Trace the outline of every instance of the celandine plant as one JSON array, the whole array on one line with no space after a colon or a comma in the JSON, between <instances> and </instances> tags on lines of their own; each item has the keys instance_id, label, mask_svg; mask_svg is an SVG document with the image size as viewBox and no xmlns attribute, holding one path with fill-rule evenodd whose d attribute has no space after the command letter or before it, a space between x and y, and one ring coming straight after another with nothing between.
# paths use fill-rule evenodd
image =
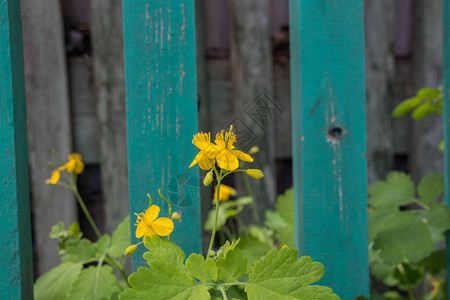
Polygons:
<instances>
[{"instance_id":1,"label":"celandine plant","mask_svg":"<svg viewBox=\"0 0 450 300\"><path fill-rule=\"evenodd\" d=\"M39 277L34 286L34 295L36 300L54 300L105 299L117 299L119 293L129 286L127 282L127 276L122 268L125 262L125 250L130 243L130 231L129 216L123 220L111 237L106 234L102 235L86 207L77 187L77 176L83 172L84 164L80 155L75 153L68 155L68 162L58 167L54 166L51 178L47 180L47 184L62 186L72 191L81 207L98 238L96 242L83 238L78 223L71 224L67 230L62 221L52 227L50 234L51 238L59 239L59 253L61 257L61 264ZM114 268L119 272L119 278L113 273Z\"/></svg>"},{"instance_id":2,"label":"celandine plant","mask_svg":"<svg viewBox=\"0 0 450 300\"><path fill-rule=\"evenodd\" d=\"M236 136L231 127L228 132L222 131L216 135L215 143L211 143L210 134L200 133L194 136L193 142L200 150L190 167L196 164L203 170L208 171L204 180L204 185L209 185L215 179L217 183L215 217L211 240L205 256L193 253L186 259L184 251L170 240L173 224L171 219L175 219L176 215L169 212L170 218L158 218L159 208L151 204L145 213L139 214L137 220L136 237L143 237L143 244L149 251L142 255L150 267L141 267L127 279L130 287L119 295L119 300L136 299L193 299L197 300L210 299L302 299L306 300L317 299L335 300L340 298L330 288L311 284L317 282L325 272L322 263L314 262L310 256L298 257L298 251L292 247L285 247L269 250L263 258L250 264L241 250L237 248L240 239L228 241L216 251L212 249L216 233L221 191L221 182L227 176L235 172L244 172L249 176L258 179L263 177L262 171L255 169L239 170L239 160L253 162L252 156L235 149ZM128 253L133 253L138 245L133 245L128 248ZM168 236L169 239L164 239L160 236Z\"/></svg>"}]
</instances>

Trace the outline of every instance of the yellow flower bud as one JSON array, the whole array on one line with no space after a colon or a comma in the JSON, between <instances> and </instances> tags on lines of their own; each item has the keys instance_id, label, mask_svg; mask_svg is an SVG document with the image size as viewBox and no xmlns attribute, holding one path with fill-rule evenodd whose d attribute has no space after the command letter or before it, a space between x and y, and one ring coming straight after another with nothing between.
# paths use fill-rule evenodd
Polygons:
<instances>
[{"instance_id":1,"label":"yellow flower bud","mask_svg":"<svg viewBox=\"0 0 450 300\"><path fill-rule=\"evenodd\" d=\"M210 185L213 179L213 170L212 170L208 172L205 177L203 181L203 184L206 186Z\"/></svg>"},{"instance_id":2,"label":"yellow flower bud","mask_svg":"<svg viewBox=\"0 0 450 300\"><path fill-rule=\"evenodd\" d=\"M127 247L125 251L125 255L131 255L136 251L137 247L137 245L132 245L128 247Z\"/></svg>"},{"instance_id":3,"label":"yellow flower bud","mask_svg":"<svg viewBox=\"0 0 450 300\"><path fill-rule=\"evenodd\" d=\"M250 154L254 154L258 152L259 152L259 147L255 146L252 146L249 151Z\"/></svg>"},{"instance_id":4,"label":"yellow flower bud","mask_svg":"<svg viewBox=\"0 0 450 300\"><path fill-rule=\"evenodd\" d=\"M280 249L284 248L288 248L289 247L285 244L283 245L282 245Z\"/></svg>"},{"instance_id":5,"label":"yellow flower bud","mask_svg":"<svg viewBox=\"0 0 450 300\"><path fill-rule=\"evenodd\" d=\"M173 218L171 219L176 221L180 220L181 216L180 215L178 212L174 212L171 217Z\"/></svg>"},{"instance_id":6,"label":"yellow flower bud","mask_svg":"<svg viewBox=\"0 0 450 300\"><path fill-rule=\"evenodd\" d=\"M57 184L60 178L60 171L58 170L54 170L51 175L51 178L46 180L46 184L53 185Z\"/></svg>"},{"instance_id":7,"label":"yellow flower bud","mask_svg":"<svg viewBox=\"0 0 450 300\"><path fill-rule=\"evenodd\" d=\"M256 179L260 179L260 178L264 177L264 175L261 170L257 169L247 169L246 172L247 175Z\"/></svg>"}]
</instances>

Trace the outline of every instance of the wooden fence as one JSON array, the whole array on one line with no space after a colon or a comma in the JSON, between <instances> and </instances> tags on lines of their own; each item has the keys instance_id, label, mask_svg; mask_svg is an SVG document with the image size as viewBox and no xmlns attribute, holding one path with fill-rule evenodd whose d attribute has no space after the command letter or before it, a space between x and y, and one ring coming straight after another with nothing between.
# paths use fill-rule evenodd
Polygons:
<instances>
[{"instance_id":1,"label":"wooden fence","mask_svg":"<svg viewBox=\"0 0 450 300\"><path fill-rule=\"evenodd\" d=\"M290 30L293 168L294 172L296 244L301 253L310 255L325 265L326 273L321 283L331 286L342 299L353 299L356 295L369 293L367 234L366 153L365 106L364 2L349 0L290 0ZM160 188L166 193L174 192L177 196L176 210L181 211L182 219L176 226L173 239L187 252L201 252L200 204L198 198L199 173L187 167L196 153L191 141L192 135L198 131L194 0L146 1L123 1L123 26L125 69L129 190L131 213L143 211L148 204L145 194ZM0 147L1 151L0 168L2 207L0 211L1 280L0 299L31 299L33 278L26 123L26 112L22 46L22 35L19 0L0 0L0 108ZM444 19L444 58L445 120L450 120L448 102L449 81L450 7L445 0ZM449 189L448 158L450 153L448 121L444 125L446 149L446 201L450 201ZM47 12L38 10L40 1L35 1L36 7L26 10L35 18L46 16ZM132 261L135 267L142 263L138 252ZM190 183L181 188L176 182ZM63 84L56 79L52 84ZM113 75L103 74L104 78Z\"/></svg>"}]
</instances>

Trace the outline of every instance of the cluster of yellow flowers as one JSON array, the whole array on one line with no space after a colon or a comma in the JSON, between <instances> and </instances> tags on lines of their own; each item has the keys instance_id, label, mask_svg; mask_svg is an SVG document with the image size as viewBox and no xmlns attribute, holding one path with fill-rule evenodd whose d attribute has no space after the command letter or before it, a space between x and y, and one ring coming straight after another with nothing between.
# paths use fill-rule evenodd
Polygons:
<instances>
[{"instance_id":1,"label":"cluster of yellow flowers","mask_svg":"<svg viewBox=\"0 0 450 300\"><path fill-rule=\"evenodd\" d=\"M194 159L189 168L197 164L201 169L211 171L205 176L204 184L209 185L212 181L216 163L223 170L231 172L236 170L239 166L239 159L248 162L252 162L253 158L249 155L241 151L235 149L236 136L232 131L232 125L228 133L223 130L216 135L215 143L211 143L210 133L199 133L194 136L192 143L201 150ZM144 213L137 214L136 229L136 238L155 235L164 236L169 236L172 232L174 228L173 220L178 220L180 217L178 213L174 213L170 218L162 217L158 218L160 208L156 205L151 205ZM220 183L219 201L227 201L230 197L235 195L236 191L232 188ZM239 170L254 178L259 179L265 175L258 169L249 169L247 170ZM127 248L126 253L128 255L132 254L136 249L139 244L135 244ZM255 154L258 150L254 146L250 151ZM216 199L218 190L216 185L214 199Z\"/></svg>"},{"instance_id":2,"label":"cluster of yellow flowers","mask_svg":"<svg viewBox=\"0 0 450 300\"><path fill-rule=\"evenodd\" d=\"M215 166L215 162L222 169L233 171L239 167L239 163L238 159L248 162L252 162L253 158L249 155L241 151L235 149L234 144L236 141L236 135L230 131L227 133L223 130L217 134L215 140L215 144L211 143L210 137L210 133L199 133L194 136L192 143L201 150L200 151L195 158L189 167L191 167L198 163L199 167L203 170L210 170Z\"/></svg>"},{"instance_id":3,"label":"cluster of yellow flowers","mask_svg":"<svg viewBox=\"0 0 450 300\"><path fill-rule=\"evenodd\" d=\"M75 172L75 174L80 174L83 172L85 164L82 162L82 158L80 154L76 153L75 153L68 155L68 162L65 164L57 168L52 172L51 177L51 178L46 180L46 183L49 184L54 185L58 183L61 176L61 171L65 171L68 173Z\"/></svg>"}]
</instances>

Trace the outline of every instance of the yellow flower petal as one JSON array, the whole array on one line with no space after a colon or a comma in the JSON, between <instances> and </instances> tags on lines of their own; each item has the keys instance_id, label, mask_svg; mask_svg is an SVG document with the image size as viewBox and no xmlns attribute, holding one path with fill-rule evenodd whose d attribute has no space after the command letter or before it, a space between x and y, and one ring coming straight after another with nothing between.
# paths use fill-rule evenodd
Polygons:
<instances>
[{"instance_id":1,"label":"yellow flower petal","mask_svg":"<svg viewBox=\"0 0 450 300\"><path fill-rule=\"evenodd\" d=\"M136 238L140 238L145 235L146 232L148 228L147 225L143 222L139 222L137 225L136 234L135 232Z\"/></svg>"},{"instance_id":2,"label":"yellow flower petal","mask_svg":"<svg viewBox=\"0 0 450 300\"><path fill-rule=\"evenodd\" d=\"M230 171L232 171L238 168L239 167L239 163L237 157L234 155L232 153L229 149L222 149L224 150L219 151L216 157L217 164L218 164L220 168Z\"/></svg>"},{"instance_id":3,"label":"yellow flower petal","mask_svg":"<svg viewBox=\"0 0 450 300\"><path fill-rule=\"evenodd\" d=\"M196 146L201 150L203 150L207 147L210 142L210 135L206 133L199 133L193 136L195 137L193 138L192 143Z\"/></svg>"},{"instance_id":4,"label":"yellow flower petal","mask_svg":"<svg viewBox=\"0 0 450 300\"><path fill-rule=\"evenodd\" d=\"M60 177L60 171L58 170L54 170L51 175L51 178L46 180L47 185L48 184L52 184L53 185L57 183L59 181Z\"/></svg>"},{"instance_id":5,"label":"yellow flower petal","mask_svg":"<svg viewBox=\"0 0 450 300\"><path fill-rule=\"evenodd\" d=\"M150 224L155 221L155 220L158 216L160 211L160 208L156 205L152 205L146 210L145 215L145 223L149 225Z\"/></svg>"},{"instance_id":6,"label":"yellow flower petal","mask_svg":"<svg viewBox=\"0 0 450 300\"><path fill-rule=\"evenodd\" d=\"M174 227L173 221L171 219L164 217L163 217L156 219L151 225L156 234L162 236L166 236L170 234L173 231Z\"/></svg>"},{"instance_id":7,"label":"yellow flower petal","mask_svg":"<svg viewBox=\"0 0 450 300\"><path fill-rule=\"evenodd\" d=\"M66 164L66 169L68 173L73 172L75 170L76 166L76 160L70 157L70 154L69 156L69 160Z\"/></svg>"},{"instance_id":8,"label":"yellow flower petal","mask_svg":"<svg viewBox=\"0 0 450 300\"><path fill-rule=\"evenodd\" d=\"M249 155L241 151L237 150L229 150L239 159L248 162L253 162L253 158Z\"/></svg>"}]
</instances>

